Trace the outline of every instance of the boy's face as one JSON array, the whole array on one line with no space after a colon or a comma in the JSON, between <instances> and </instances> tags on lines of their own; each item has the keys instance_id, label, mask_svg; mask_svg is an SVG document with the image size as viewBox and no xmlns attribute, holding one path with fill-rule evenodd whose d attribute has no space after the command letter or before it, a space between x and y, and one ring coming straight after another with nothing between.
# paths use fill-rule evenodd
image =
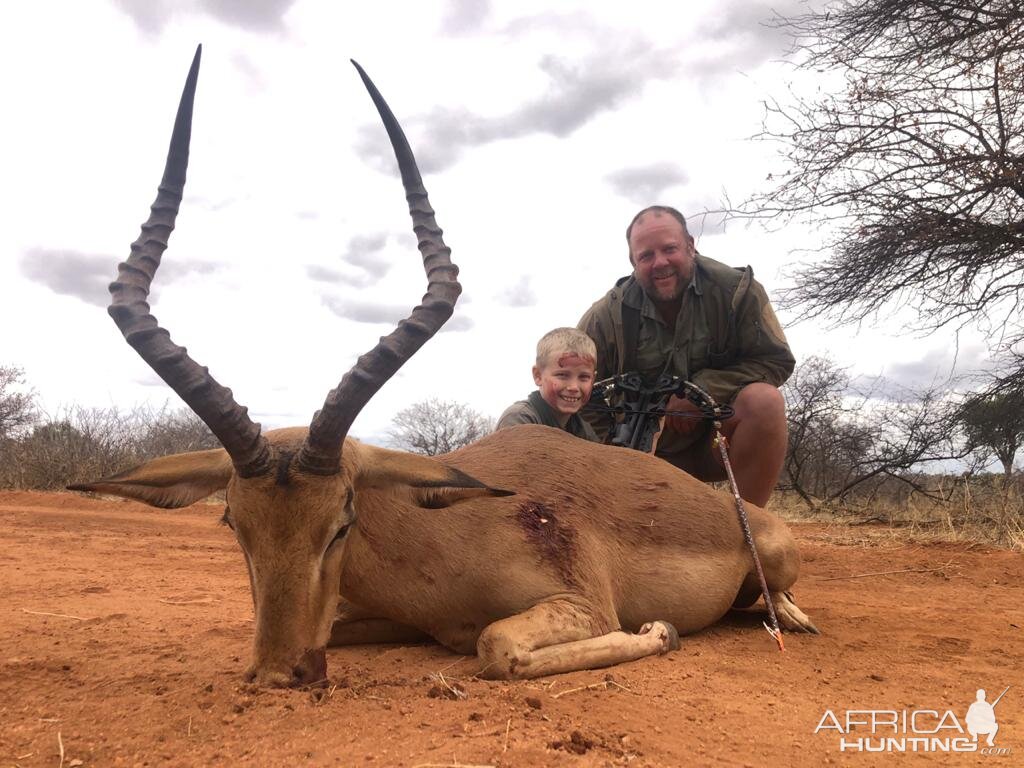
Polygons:
<instances>
[{"instance_id":1,"label":"boy's face","mask_svg":"<svg viewBox=\"0 0 1024 768\"><path fill-rule=\"evenodd\" d=\"M577 412L588 401L593 387L595 370L595 361L588 356L582 357L572 353L551 355L542 367L533 366L534 380L542 397L559 415L567 417Z\"/></svg>"}]
</instances>

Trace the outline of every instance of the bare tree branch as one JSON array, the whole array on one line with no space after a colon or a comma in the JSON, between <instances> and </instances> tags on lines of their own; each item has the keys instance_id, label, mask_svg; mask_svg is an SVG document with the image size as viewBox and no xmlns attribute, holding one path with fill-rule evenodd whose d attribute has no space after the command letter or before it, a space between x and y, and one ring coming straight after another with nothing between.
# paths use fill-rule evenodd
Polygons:
<instances>
[{"instance_id":1,"label":"bare tree branch","mask_svg":"<svg viewBox=\"0 0 1024 768\"><path fill-rule=\"evenodd\" d=\"M792 284L778 303L805 318L826 318L836 323L857 322L907 305L919 311L918 330L928 331L973 320L986 320L1001 327L998 352L1009 353L1024 341L1020 312L1024 291L1024 4L1019 0L838 0L823 10L774 21L792 35L798 67L837 74L843 85L838 92L766 103L765 127L758 138L780 144L785 170L768 178L773 186L730 211L732 216L784 223L797 219L826 224L825 259L793 270Z\"/></svg>"}]
</instances>

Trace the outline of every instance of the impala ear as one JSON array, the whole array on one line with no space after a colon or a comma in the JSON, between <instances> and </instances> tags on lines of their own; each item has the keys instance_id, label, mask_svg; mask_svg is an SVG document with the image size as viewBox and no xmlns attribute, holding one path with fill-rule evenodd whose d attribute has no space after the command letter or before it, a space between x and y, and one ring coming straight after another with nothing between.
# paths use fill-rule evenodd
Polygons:
<instances>
[{"instance_id":1,"label":"impala ear","mask_svg":"<svg viewBox=\"0 0 1024 768\"><path fill-rule=\"evenodd\" d=\"M186 506L225 488L233 473L233 465L226 451L221 448L161 457L117 474L92 482L69 485L68 490L99 492L142 501L153 506L164 508L177 508Z\"/></svg>"},{"instance_id":2,"label":"impala ear","mask_svg":"<svg viewBox=\"0 0 1024 768\"><path fill-rule=\"evenodd\" d=\"M494 488L459 470L430 457L390 450L364 444L352 444L358 451L354 481L355 490L391 488L399 485L412 488L420 506L431 508L446 507L464 499L487 496L513 496L514 491ZM351 449L346 445L346 452Z\"/></svg>"}]
</instances>

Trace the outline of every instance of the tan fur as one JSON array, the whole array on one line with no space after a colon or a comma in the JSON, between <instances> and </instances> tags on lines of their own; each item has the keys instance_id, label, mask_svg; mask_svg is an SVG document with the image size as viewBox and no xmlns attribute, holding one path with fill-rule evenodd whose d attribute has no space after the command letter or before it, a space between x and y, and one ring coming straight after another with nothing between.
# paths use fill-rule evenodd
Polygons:
<instances>
[{"instance_id":1,"label":"tan fur","mask_svg":"<svg viewBox=\"0 0 1024 768\"><path fill-rule=\"evenodd\" d=\"M484 676L525 677L615 663L671 648L674 634L662 624L631 635L658 618L686 635L717 621L736 601L751 603L758 593L732 499L651 455L593 444L544 426L524 425L499 432L454 453L432 459L346 441L341 474L323 477L299 472L287 462L303 442L305 428L267 432L278 471L251 480L224 473L224 458L216 451L168 457L86 486L155 503L155 488L189 488L178 497L192 499L217 476L227 485L228 516L247 559L257 613L251 678L270 686L304 683L324 674L322 649L328 644L411 639L423 632L460 653L479 653ZM748 511L772 592L783 594L796 579L800 559L789 531L775 516L750 505ZM787 598L784 618L789 627L815 631L809 620ZM343 525L349 526L343 538L330 544Z\"/></svg>"}]
</instances>

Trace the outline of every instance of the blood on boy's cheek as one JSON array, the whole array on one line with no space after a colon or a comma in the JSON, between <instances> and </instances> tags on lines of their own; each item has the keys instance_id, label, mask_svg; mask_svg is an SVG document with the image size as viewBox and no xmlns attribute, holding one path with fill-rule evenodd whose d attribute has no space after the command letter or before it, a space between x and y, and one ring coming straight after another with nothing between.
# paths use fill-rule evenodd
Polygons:
<instances>
[{"instance_id":1,"label":"blood on boy's cheek","mask_svg":"<svg viewBox=\"0 0 1024 768\"><path fill-rule=\"evenodd\" d=\"M543 399L558 413L566 417L579 411L589 399L594 384L594 362L592 358L572 353L565 353L556 358L542 368L534 366L534 378Z\"/></svg>"}]
</instances>

